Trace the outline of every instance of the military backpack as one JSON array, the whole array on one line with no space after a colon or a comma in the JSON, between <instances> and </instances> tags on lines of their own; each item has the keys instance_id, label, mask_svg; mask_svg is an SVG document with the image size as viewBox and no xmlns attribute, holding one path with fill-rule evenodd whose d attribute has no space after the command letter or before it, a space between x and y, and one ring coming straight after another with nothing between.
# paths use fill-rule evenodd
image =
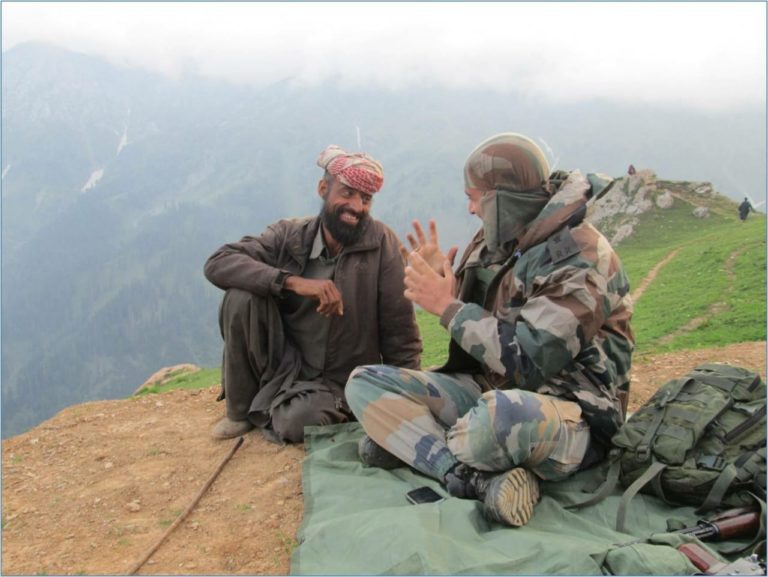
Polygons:
<instances>
[{"instance_id":1,"label":"military backpack","mask_svg":"<svg viewBox=\"0 0 768 577\"><path fill-rule=\"evenodd\" d=\"M695 505L701 514L719 507L749 505L756 497L764 502L766 483L766 385L756 373L742 368L723 364L707 363L698 366L686 376L666 382L639 410L632 414L612 439L613 448L607 482L595 497L578 506L594 503L606 495L616 485L618 478L626 488L617 516L617 528L623 531L626 506L638 491L655 495L674 505Z\"/></svg>"}]
</instances>

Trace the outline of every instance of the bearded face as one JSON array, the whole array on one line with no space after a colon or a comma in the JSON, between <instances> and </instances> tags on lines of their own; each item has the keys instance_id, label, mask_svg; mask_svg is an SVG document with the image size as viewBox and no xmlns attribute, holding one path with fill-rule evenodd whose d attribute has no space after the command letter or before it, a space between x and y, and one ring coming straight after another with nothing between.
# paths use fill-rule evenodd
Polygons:
<instances>
[{"instance_id":1,"label":"bearded face","mask_svg":"<svg viewBox=\"0 0 768 577\"><path fill-rule=\"evenodd\" d=\"M343 204L332 204L327 197L323 203L321 211L321 220L323 225L333 238L343 246L347 246L355 244L361 237L366 227L367 222L370 217L366 211L357 211L351 207Z\"/></svg>"}]
</instances>

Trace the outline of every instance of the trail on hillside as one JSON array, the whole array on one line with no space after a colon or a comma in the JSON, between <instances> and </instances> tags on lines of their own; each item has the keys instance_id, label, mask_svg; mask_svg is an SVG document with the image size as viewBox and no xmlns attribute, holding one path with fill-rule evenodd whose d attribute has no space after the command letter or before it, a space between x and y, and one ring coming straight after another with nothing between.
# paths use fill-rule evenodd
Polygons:
<instances>
[{"instance_id":1,"label":"trail on hillside","mask_svg":"<svg viewBox=\"0 0 768 577\"><path fill-rule=\"evenodd\" d=\"M211 427L223 413L223 405L215 402L218 386L200 390L179 390L121 400L94 402L70 407L28 432L3 441L3 510L2 573L7 574L124 574L148 551L194 498L235 441L215 441L209 437ZM138 574L190 575L243 574L286 574L303 512L301 465L304 455L303 446L279 446L268 442L257 432L252 432L194 509L146 563ZM633 366L630 408L635 410L661 383L684 374L701 361L725 361L759 370L765 378L765 341L710 349L637 357Z\"/></svg>"},{"instance_id":2,"label":"trail on hillside","mask_svg":"<svg viewBox=\"0 0 768 577\"><path fill-rule=\"evenodd\" d=\"M661 345L669 344L681 335L694 331L712 317L727 311L729 307L726 297L732 292L736 281L736 276L733 269L736 261L741 254L750 247L744 246L731 253L724 262L723 269L728 281L727 287L718 301L710 304L704 314L693 318L673 331L659 338L656 342ZM678 247L667 255L653 267L643 279L638 287L631 294L633 301L637 301L655 280L659 272L673 260L683 247Z\"/></svg>"},{"instance_id":3,"label":"trail on hillside","mask_svg":"<svg viewBox=\"0 0 768 577\"><path fill-rule=\"evenodd\" d=\"M631 294L632 301L637 301L655 279L659 271L664 267L677 255L681 248L677 248L668 254L665 258L660 261L653 267L635 290Z\"/></svg>"},{"instance_id":4,"label":"trail on hillside","mask_svg":"<svg viewBox=\"0 0 768 577\"><path fill-rule=\"evenodd\" d=\"M690 319L685 325L681 326L672 332L658 339L658 343L662 345L668 344L678 337L689 332L693 331L702 325L709 319L728 310L729 306L727 302L726 296L732 292L735 284L736 278L733 268L736 260L748 247L741 247L729 255L724 264L723 269L726 275L728 282L727 288L720 296L720 300L709 305L705 314Z\"/></svg>"}]
</instances>

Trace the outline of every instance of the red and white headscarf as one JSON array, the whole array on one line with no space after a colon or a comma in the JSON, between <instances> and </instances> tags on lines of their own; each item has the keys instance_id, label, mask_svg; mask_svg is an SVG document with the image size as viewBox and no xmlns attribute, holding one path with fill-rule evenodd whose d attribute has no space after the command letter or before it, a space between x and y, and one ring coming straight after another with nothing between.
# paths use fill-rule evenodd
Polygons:
<instances>
[{"instance_id":1,"label":"red and white headscarf","mask_svg":"<svg viewBox=\"0 0 768 577\"><path fill-rule=\"evenodd\" d=\"M317 165L324 169L348 187L370 194L377 192L383 186L383 169L381 164L365 153L348 153L336 145L330 145L320 154L317 160Z\"/></svg>"}]
</instances>

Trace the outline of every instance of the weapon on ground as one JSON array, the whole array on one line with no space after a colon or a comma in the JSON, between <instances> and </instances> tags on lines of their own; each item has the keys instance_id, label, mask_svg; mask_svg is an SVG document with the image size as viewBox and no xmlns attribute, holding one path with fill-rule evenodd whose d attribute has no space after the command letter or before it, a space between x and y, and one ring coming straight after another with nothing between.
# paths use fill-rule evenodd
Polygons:
<instances>
[{"instance_id":1,"label":"weapon on ground","mask_svg":"<svg viewBox=\"0 0 768 577\"><path fill-rule=\"evenodd\" d=\"M763 565L759 563L758 556L754 554L748 557L740 558L733 562L729 563L724 563L712 555L701 546L695 543L685 543L676 549L686 556L697 569L705 575L766 575L766 571Z\"/></svg>"},{"instance_id":2,"label":"weapon on ground","mask_svg":"<svg viewBox=\"0 0 768 577\"><path fill-rule=\"evenodd\" d=\"M675 533L692 535L701 540L712 539L718 539L725 540L753 535L760 528L760 513L747 508L740 508L726 511L722 514L707 520L700 520L697 525L675 531Z\"/></svg>"},{"instance_id":3,"label":"weapon on ground","mask_svg":"<svg viewBox=\"0 0 768 577\"><path fill-rule=\"evenodd\" d=\"M699 521L696 525L670 532L674 533L691 535L701 540L710 540L714 539L725 540L736 538L754 536L760 528L760 513L750 508L738 508L728 510L712 518ZM616 546L627 546L647 542L648 538L642 538L618 544Z\"/></svg>"}]
</instances>

